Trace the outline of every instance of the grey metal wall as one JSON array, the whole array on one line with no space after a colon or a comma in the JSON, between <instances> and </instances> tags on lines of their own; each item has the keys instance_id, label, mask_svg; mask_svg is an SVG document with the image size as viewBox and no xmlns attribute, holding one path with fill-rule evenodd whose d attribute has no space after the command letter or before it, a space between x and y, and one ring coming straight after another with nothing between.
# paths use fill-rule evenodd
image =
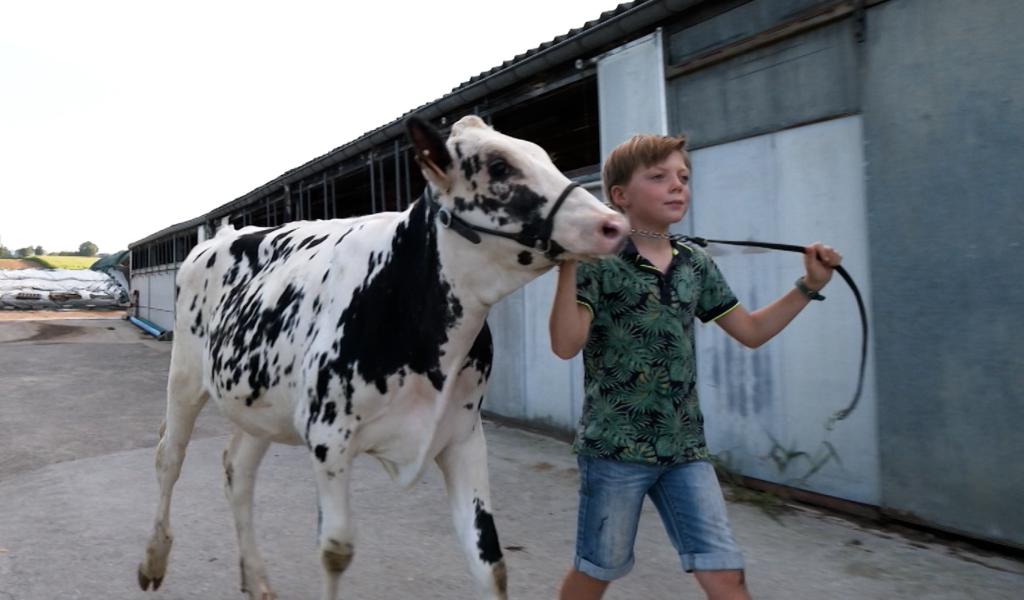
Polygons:
<instances>
[{"instance_id":1,"label":"grey metal wall","mask_svg":"<svg viewBox=\"0 0 1024 600\"><path fill-rule=\"evenodd\" d=\"M856 113L859 109L857 62L858 49L853 21L848 19L779 42L671 80L668 85L668 102L671 124L676 132L687 132L692 148L717 144L836 116ZM703 39L711 34L730 35L723 40L730 40L749 31L749 13L761 14L756 8L771 2L754 2L674 34L669 39L674 63L685 59L691 37L697 38L698 48L704 47Z\"/></svg>"},{"instance_id":2,"label":"grey metal wall","mask_svg":"<svg viewBox=\"0 0 1024 600\"><path fill-rule=\"evenodd\" d=\"M860 356L860 324L854 298L838 276L825 292L827 302L810 304L781 334L759 349L747 350L713 324L697 328L698 384L710 448L732 468L746 475L864 503L879 504L879 483L875 394L869 365L864 392L856 411L830 431L825 427L831 416L849 403L856 385ZM822 238L842 250L845 264L866 296L871 292L866 228L861 117L852 115L693 151L692 207L679 232L728 239L753 239L803 244ZM803 270L802 258L797 254L710 247L710 251L740 301L751 311L766 305L788 291ZM803 453L787 460L788 453Z\"/></svg>"},{"instance_id":3,"label":"grey metal wall","mask_svg":"<svg viewBox=\"0 0 1024 600\"><path fill-rule=\"evenodd\" d=\"M158 325L166 330L173 330L174 322L175 282L177 271L177 264L144 269L139 271L133 270L131 280L131 289L139 292L138 309L137 313L139 317L146 319Z\"/></svg>"},{"instance_id":4,"label":"grey metal wall","mask_svg":"<svg viewBox=\"0 0 1024 600\"><path fill-rule=\"evenodd\" d=\"M1024 3L1016 1L893 0L869 5L863 31L852 16L670 80L667 87L671 130L689 132L693 146L715 151L731 142L856 114L863 126L863 176L871 294L877 423L878 505L903 517L997 541L1024 546L1024 513L1017 507L1024 496L1024 471L1017 462L1024 451L1024 341L1024 263L1021 259L1024 240L1024 36ZM815 2L757 0L668 36L669 61L672 65L705 50L752 34ZM871 501L871 493L849 495L839 490L836 495ZM695 196L695 210L701 210L703 199Z\"/></svg>"},{"instance_id":5,"label":"grey metal wall","mask_svg":"<svg viewBox=\"0 0 1024 600\"><path fill-rule=\"evenodd\" d=\"M868 11L864 96L869 234L871 240L883 504L909 516L980 536L1024 546L1024 466L1024 267L1024 34L1024 3L1014 0L893 0Z\"/></svg>"}]
</instances>

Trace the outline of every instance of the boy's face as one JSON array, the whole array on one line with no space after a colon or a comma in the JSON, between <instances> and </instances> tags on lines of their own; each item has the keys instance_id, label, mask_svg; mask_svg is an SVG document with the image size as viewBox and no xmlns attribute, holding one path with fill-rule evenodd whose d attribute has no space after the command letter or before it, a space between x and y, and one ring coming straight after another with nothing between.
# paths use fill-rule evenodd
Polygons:
<instances>
[{"instance_id":1,"label":"boy's face","mask_svg":"<svg viewBox=\"0 0 1024 600\"><path fill-rule=\"evenodd\" d=\"M661 230L682 219L688 207L690 196L689 182L690 172L681 152L674 152L665 159L654 165L637 169L625 186L616 186L611 189L613 202L625 211L634 228Z\"/></svg>"}]
</instances>

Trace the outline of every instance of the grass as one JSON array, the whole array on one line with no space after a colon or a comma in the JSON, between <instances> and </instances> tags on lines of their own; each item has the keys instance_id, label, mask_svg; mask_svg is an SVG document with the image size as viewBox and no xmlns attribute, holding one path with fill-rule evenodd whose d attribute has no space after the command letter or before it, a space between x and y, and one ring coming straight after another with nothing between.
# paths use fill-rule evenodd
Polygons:
<instances>
[{"instance_id":1,"label":"grass","mask_svg":"<svg viewBox=\"0 0 1024 600\"><path fill-rule=\"evenodd\" d=\"M25 260L38 263L44 268L57 269L88 269L92 264L98 260L98 257L64 256L37 256L25 258Z\"/></svg>"}]
</instances>

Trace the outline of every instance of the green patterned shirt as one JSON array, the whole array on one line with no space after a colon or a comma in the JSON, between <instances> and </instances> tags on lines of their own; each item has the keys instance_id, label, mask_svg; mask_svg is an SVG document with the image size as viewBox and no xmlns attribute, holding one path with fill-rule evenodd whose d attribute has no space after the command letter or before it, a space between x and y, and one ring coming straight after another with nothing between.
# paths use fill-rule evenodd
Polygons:
<instances>
[{"instance_id":1,"label":"green patterned shirt","mask_svg":"<svg viewBox=\"0 0 1024 600\"><path fill-rule=\"evenodd\" d=\"M725 315L739 303L710 256L702 249L673 240L673 257L665 275L638 253L631 240L619 256L594 263L580 263L577 273L577 301L591 311L593 319L584 353L585 379L585 402L573 447L577 453L629 462L660 464L679 464L708 458L703 419L697 398L694 329L694 315L706 323Z\"/></svg>"}]
</instances>

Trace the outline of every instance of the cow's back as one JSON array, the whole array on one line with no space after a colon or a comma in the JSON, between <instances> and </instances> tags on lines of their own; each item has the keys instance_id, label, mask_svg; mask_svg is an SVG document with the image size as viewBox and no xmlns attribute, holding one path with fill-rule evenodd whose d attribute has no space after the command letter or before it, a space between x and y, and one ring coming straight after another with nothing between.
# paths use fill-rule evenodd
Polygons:
<instances>
[{"instance_id":1,"label":"cow's back","mask_svg":"<svg viewBox=\"0 0 1024 600\"><path fill-rule=\"evenodd\" d=\"M374 258L384 253L399 214L386 213L354 219L290 223L272 228L223 229L214 237L194 247L179 271L175 332L175 352L192 354L201 369L204 388L228 415L244 426L250 421L256 433L295 443L297 439L281 439L281 428L291 423L295 400L304 392L308 355L322 354L332 341L337 319L373 267Z\"/></svg>"}]
</instances>

